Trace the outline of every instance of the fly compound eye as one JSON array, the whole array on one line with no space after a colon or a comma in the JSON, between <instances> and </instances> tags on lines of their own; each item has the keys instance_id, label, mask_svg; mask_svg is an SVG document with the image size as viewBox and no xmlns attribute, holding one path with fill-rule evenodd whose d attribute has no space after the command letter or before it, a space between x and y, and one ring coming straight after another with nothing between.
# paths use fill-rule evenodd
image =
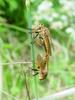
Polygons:
<instances>
[{"instance_id":1,"label":"fly compound eye","mask_svg":"<svg viewBox=\"0 0 75 100\"><path fill-rule=\"evenodd\" d=\"M40 66L38 66L38 68L39 70Z\"/></svg>"},{"instance_id":2,"label":"fly compound eye","mask_svg":"<svg viewBox=\"0 0 75 100\"><path fill-rule=\"evenodd\" d=\"M42 80L46 79L48 73L46 72L41 72L39 75L39 79Z\"/></svg>"}]
</instances>

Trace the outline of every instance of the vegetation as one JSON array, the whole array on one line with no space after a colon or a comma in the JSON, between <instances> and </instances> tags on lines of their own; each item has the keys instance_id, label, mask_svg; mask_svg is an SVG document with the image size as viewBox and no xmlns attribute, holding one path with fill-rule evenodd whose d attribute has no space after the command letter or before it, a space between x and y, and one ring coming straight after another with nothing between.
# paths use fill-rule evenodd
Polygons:
<instances>
[{"instance_id":1,"label":"vegetation","mask_svg":"<svg viewBox=\"0 0 75 100\"><path fill-rule=\"evenodd\" d=\"M0 91L5 91L10 95L6 95L5 92L2 92L3 100L11 100L16 97L19 100L32 100L33 98L37 98L35 99L38 100L38 97L43 97L50 94L60 90L74 86L75 82L75 24L74 26L75 20L75 7L74 9L75 4L75 0L27 0L0 0L0 56L1 58L0 62L3 63L11 63L11 64L5 64L1 66L1 63L0 66L2 69L2 76L0 76L1 79L3 80ZM36 76L32 76L30 70L30 66L31 68L32 64L12 64L13 63L11 62L24 61L29 62L33 60L34 59L35 49L33 53L33 45L31 45L32 38L30 33L27 29L27 28L31 28L32 25L39 23L41 23L45 25L49 30L52 37L53 46L52 47L52 56L49 62L48 68L49 68L48 76L45 80L41 81L38 79L38 75ZM65 100L74 100L75 96L71 96L73 97L69 97Z\"/></svg>"}]
</instances>

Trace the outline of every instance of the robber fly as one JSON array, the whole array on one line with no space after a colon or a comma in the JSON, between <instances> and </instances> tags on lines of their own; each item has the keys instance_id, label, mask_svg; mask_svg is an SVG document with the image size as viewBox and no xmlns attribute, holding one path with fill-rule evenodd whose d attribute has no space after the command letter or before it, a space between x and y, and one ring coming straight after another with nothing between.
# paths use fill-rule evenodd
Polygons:
<instances>
[{"instance_id":1,"label":"robber fly","mask_svg":"<svg viewBox=\"0 0 75 100\"><path fill-rule=\"evenodd\" d=\"M46 78L48 72L47 71L47 67L43 57L42 58L40 54L38 54L37 57L36 62L39 72L39 79L42 80Z\"/></svg>"},{"instance_id":2,"label":"robber fly","mask_svg":"<svg viewBox=\"0 0 75 100\"><path fill-rule=\"evenodd\" d=\"M49 59L49 56L51 56L51 39L49 38L52 38L48 36L50 35L48 28L47 28L43 25L39 24L41 25L36 26L38 27L33 27L32 31L33 39L32 43L34 43L39 47L40 46L44 46L45 51L45 55L42 57L39 53L37 56L36 63L38 70L39 75L39 79L42 80L46 78L48 72L47 68L47 64Z\"/></svg>"},{"instance_id":3,"label":"robber fly","mask_svg":"<svg viewBox=\"0 0 75 100\"><path fill-rule=\"evenodd\" d=\"M32 30L33 38L33 42L37 43L35 44L39 46L43 45L45 49L46 55L50 55L49 56L51 55L51 38L50 33L48 29L49 28L47 28L43 25L39 24L41 25L37 25L39 26L33 28Z\"/></svg>"}]
</instances>

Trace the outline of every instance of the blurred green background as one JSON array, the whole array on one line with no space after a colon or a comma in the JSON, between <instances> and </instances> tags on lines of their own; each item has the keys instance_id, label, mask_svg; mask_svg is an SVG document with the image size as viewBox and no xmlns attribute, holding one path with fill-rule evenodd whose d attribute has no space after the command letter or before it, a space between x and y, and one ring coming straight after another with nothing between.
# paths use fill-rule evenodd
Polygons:
<instances>
[{"instance_id":1,"label":"blurred green background","mask_svg":"<svg viewBox=\"0 0 75 100\"><path fill-rule=\"evenodd\" d=\"M33 58L31 52L31 46L30 42L31 40L31 36L28 31L24 30L34 24L41 23L45 25L49 30L52 37L53 46L52 53L52 57L50 61L49 60L49 64L48 68L49 68L48 76L45 80L41 81L38 78L38 76L34 77L35 76L31 76L29 71L25 72L26 69L32 66L31 64L18 64L12 65L14 64L4 65L0 65L0 80L2 80L0 83L1 83L0 88L0 92L3 91L1 95L3 99L1 100L16 100L12 96L16 97L16 99L21 100L33 100L33 98L37 98L35 99L38 100L38 97L43 97L47 95L49 95L56 92L57 91L74 86L75 82L75 0L29 0L0 0L0 63L5 62L11 63L14 61L28 61L30 62ZM63 100L75 100L75 95L71 97L63 98ZM9 94L10 95L5 95L7 94L5 93ZM6 91L6 93L3 92L4 91Z\"/></svg>"}]
</instances>

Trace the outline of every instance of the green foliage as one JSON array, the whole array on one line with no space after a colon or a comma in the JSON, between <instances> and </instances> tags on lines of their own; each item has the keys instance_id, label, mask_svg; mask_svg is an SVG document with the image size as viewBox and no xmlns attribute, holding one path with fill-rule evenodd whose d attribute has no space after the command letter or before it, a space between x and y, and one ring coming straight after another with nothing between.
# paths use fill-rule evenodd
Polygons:
<instances>
[{"instance_id":1,"label":"green foliage","mask_svg":"<svg viewBox=\"0 0 75 100\"><path fill-rule=\"evenodd\" d=\"M49 95L54 92L60 90L65 87L70 87L74 85L75 83L75 33L75 24L74 26L75 18L75 11L73 7L75 2L74 0L49 0L30 0L30 5L26 6L26 1L24 0L0 0L0 55L2 59L2 62L10 62L10 63L14 61L30 61L33 59L30 52L31 52L30 36L29 32L24 29L31 27L31 24L43 23L49 29L52 37L53 47L52 56L49 62L49 67L48 65L49 70L48 72L48 76L45 80L41 81L37 78L39 77L37 75L36 78L30 75L29 76L29 72L30 71L26 72L27 78L28 88L31 99L34 98L36 94L39 94L35 97L39 96L39 97L42 96ZM27 98L27 92L25 87L26 85L24 74L25 73L24 70L26 70L27 66L28 68L32 65L25 65L25 63L22 67L20 64L12 65L14 64L9 65L11 64L2 66L3 68L3 86L4 90L5 90L12 95L13 95L21 100L25 100L25 95ZM68 98L65 100L73 100L74 96L73 98ZM33 54L34 53L35 55L35 52L32 47ZM8 97L7 97L7 100L11 99ZM5 99L5 95L3 93L4 97ZM29 0L27 0L28 3ZM37 88L36 86L37 83ZM36 91L35 89L36 87Z\"/></svg>"}]
</instances>

